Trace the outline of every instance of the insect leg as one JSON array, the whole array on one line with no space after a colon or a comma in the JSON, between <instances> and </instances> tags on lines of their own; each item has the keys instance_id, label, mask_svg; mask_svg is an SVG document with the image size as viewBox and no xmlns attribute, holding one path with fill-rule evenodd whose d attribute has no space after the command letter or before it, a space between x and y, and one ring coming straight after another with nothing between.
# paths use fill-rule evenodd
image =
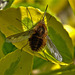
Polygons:
<instances>
[{"instance_id":1,"label":"insect leg","mask_svg":"<svg viewBox=\"0 0 75 75\"><path fill-rule=\"evenodd\" d=\"M28 46L28 41L21 49L21 53L23 49L27 44Z\"/></svg>"},{"instance_id":2,"label":"insect leg","mask_svg":"<svg viewBox=\"0 0 75 75\"><path fill-rule=\"evenodd\" d=\"M48 61L49 61L44 51L45 50L42 51L44 55L47 60Z\"/></svg>"}]
</instances>

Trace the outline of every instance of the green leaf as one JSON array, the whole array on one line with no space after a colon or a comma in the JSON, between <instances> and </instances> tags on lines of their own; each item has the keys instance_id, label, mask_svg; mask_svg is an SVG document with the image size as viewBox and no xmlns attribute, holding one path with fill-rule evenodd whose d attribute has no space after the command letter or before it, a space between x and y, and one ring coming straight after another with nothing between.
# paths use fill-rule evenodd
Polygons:
<instances>
[{"instance_id":1,"label":"green leaf","mask_svg":"<svg viewBox=\"0 0 75 75\"><path fill-rule=\"evenodd\" d=\"M3 45L5 41L5 37L0 30L0 57L1 59L4 55L3 50L2 52Z\"/></svg>"},{"instance_id":2,"label":"green leaf","mask_svg":"<svg viewBox=\"0 0 75 75\"><path fill-rule=\"evenodd\" d=\"M19 22L22 20L23 20L28 17L29 18L31 19L31 17L29 15L26 8L25 7L21 7L19 8L15 9L17 8L8 8L10 9L0 11L0 23L1 21L0 25L0 29L2 32L3 33L4 33L6 37L11 35L16 34L22 32L27 30L25 29L26 30L22 29L25 28L24 23L22 26L22 22ZM27 9L31 12L29 13L33 13L31 14L33 22L36 23L40 20L41 16L42 16L40 11L39 10L32 7L30 7ZM19 19L20 21L16 20ZM28 13L28 16L27 15ZM38 18L38 16L39 16L39 17ZM31 25L30 24L30 26L31 26ZM23 26L24 26L24 27L23 28Z\"/></svg>"},{"instance_id":3,"label":"green leaf","mask_svg":"<svg viewBox=\"0 0 75 75\"><path fill-rule=\"evenodd\" d=\"M11 42L4 42L2 50L5 55L11 52L12 52L17 49Z\"/></svg>"},{"instance_id":4,"label":"green leaf","mask_svg":"<svg viewBox=\"0 0 75 75\"><path fill-rule=\"evenodd\" d=\"M37 57L34 57L34 61L33 64L34 62L33 66L32 75L36 75L37 74L38 75L39 73L43 73L55 70L55 69L59 69L60 67L60 65L58 64L54 64L51 62L49 62ZM37 71L39 72L34 72Z\"/></svg>"},{"instance_id":5,"label":"green leaf","mask_svg":"<svg viewBox=\"0 0 75 75\"><path fill-rule=\"evenodd\" d=\"M67 63L71 63L73 59L74 55L74 51L71 38L69 36L65 29L63 27L61 23L59 22L53 17L49 14L47 12L46 18L47 16L47 21L48 25L47 23L48 27L48 34L54 44L58 50L59 52L62 56L63 62Z\"/></svg>"},{"instance_id":6,"label":"green leaf","mask_svg":"<svg viewBox=\"0 0 75 75\"><path fill-rule=\"evenodd\" d=\"M31 71L32 65L33 56L32 56L29 54L23 51L17 50L15 51L10 53L0 60L0 74L3 75L24 75L22 74L26 75L29 75Z\"/></svg>"},{"instance_id":7,"label":"green leaf","mask_svg":"<svg viewBox=\"0 0 75 75\"><path fill-rule=\"evenodd\" d=\"M12 8L5 10L0 11L0 20L1 24L0 25L0 29L2 32L3 33L4 33L6 37L10 36L11 35L26 31L27 30L25 25L20 24L23 22L20 22L22 20L20 19L25 20L26 17L27 19L27 17L31 19L30 15L27 13L27 9L25 7L21 7L19 8L15 9L17 8ZM36 23L40 20L41 16L42 16L40 11L37 9L31 7L27 8L29 9L30 13L33 13L31 14L34 25L36 24L34 23ZM20 49L27 44L28 40L28 38L25 40L17 43L13 43L16 47ZM35 52L30 51L29 52L30 48L29 46L26 46L24 50L29 53L35 54L33 53ZM39 54L36 53L35 55L37 56L38 55L39 57ZM32 25L29 26L32 27ZM19 19L20 21L18 21Z\"/></svg>"},{"instance_id":8,"label":"green leaf","mask_svg":"<svg viewBox=\"0 0 75 75\"><path fill-rule=\"evenodd\" d=\"M57 48L59 52L62 56L63 58L63 62L68 63L72 63L73 53L73 48L71 40L68 35L67 33L63 28L61 23L57 21L53 16L52 18L50 14L45 15L47 16L48 34L50 37L52 41L55 45ZM31 18L29 13L28 13L26 8L25 7L22 7L18 8L12 8L5 10L0 11L0 24L1 22L0 27L0 29L6 36L7 37L11 35L26 31L27 29L26 30L26 25L25 25L20 21L22 20L25 24L24 20L26 20L26 18L32 19ZM16 47L20 49L24 46L26 46L22 49L25 49L23 50L31 54L42 58L42 56L47 60L44 54L42 52L41 55L36 52L34 52L31 50L29 45L26 45L28 41L28 38L26 38L26 40L20 42L14 43L13 43ZM32 18L33 24L31 23L27 23L29 24L29 28L33 27L42 17L43 15L43 13L37 9L32 7L28 7L29 12L30 11ZM45 55L47 55L49 60L56 62L58 62L49 52ZM30 33L25 32L28 34Z\"/></svg>"},{"instance_id":9,"label":"green leaf","mask_svg":"<svg viewBox=\"0 0 75 75\"><path fill-rule=\"evenodd\" d=\"M0 43L1 41L0 46L0 58L4 57L5 55L17 49L12 43L9 43L5 41L6 39L5 35L0 31Z\"/></svg>"},{"instance_id":10,"label":"green leaf","mask_svg":"<svg viewBox=\"0 0 75 75\"><path fill-rule=\"evenodd\" d=\"M75 14L75 0L68 0L73 10L74 14Z\"/></svg>"},{"instance_id":11,"label":"green leaf","mask_svg":"<svg viewBox=\"0 0 75 75\"><path fill-rule=\"evenodd\" d=\"M33 64L34 62L33 67L34 70L40 68L40 67L45 65L45 62L47 66L48 61L46 61L42 59L35 56L34 59L34 60ZM49 63L50 65L50 62Z\"/></svg>"}]
</instances>

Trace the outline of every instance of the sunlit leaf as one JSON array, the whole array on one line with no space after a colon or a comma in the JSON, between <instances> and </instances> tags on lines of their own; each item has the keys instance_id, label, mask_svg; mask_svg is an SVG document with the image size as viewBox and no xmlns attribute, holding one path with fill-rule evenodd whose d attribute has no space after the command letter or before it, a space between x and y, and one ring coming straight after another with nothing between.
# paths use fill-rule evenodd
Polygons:
<instances>
[{"instance_id":1,"label":"sunlit leaf","mask_svg":"<svg viewBox=\"0 0 75 75\"><path fill-rule=\"evenodd\" d=\"M68 25L64 25L65 30L69 33L69 36L71 37L74 47L75 45L75 28L71 27L73 26Z\"/></svg>"},{"instance_id":2,"label":"sunlit leaf","mask_svg":"<svg viewBox=\"0 0 75 75\"><path fill-rule=\"evenodd\" d=\"M47 23L48 27L48 34L54 44L57 48L59 52L62 56L63 61L66 62L72 62L72 60L74 53L73 55L74 52L72 42L68 34L64 29L61 23L56 20L56 19L49 14L45 15L47 16L47 21L48 25Z\"/></svg>"},{"instance_id":3,"label":"sunlit leaf","mask_svg":"<svg viewBox=\"0 0 75 75\"><path fill-rule=\"evenodd\" d=\"M22 32L26 31L27 29L25 25L24 26L22 22L19 22L22 20L23 20L28 17L31 19L30 15L27 13L27 9L23 7L22 7L15 9L16 8L12 8L5 10L0 11L0 17L1 15L0 20L1 23L0 26L1 24L0 29L2 32L3 33L4 33L7 38L8 36L16 34ZM35 9L31 7L28 8L29 10L32 14L31 14L33 22L36 23L40 20L41 16L42 16L39 10L37 9ZM28 38L25 40L17 43L13 43L16 47L20 49L27 44L27 42ZM30 47L27 45L24 50L29 53L33 54L35 53L31 51L32 52L29 51ZM33 25L30 25L31 28ZM38 53L35 54L36 56L37 54ZM20 21L18 21L19 19Z\"/></svg>"},{"instance_id":4,"label":"sunlit leaf","mask_svg":"<svg viewBox=\"0 0 75 75\"><path fill-rule=\"evenodd\" d=\"M61 23L57 21L53 16L52 18L50 14L45 15L47 16L48 33L49 36L56 47L61 55L63 60L63 62L70 63L72 62L73 54L73 48L71 40L68 35L67 33L63 28ZM23 19L24 20L27 18L31 19L30 14L28 13L26 8L25 7L21 7L19 8L11 8L7 10L3 11L5 10L0 11L0 20L1 24L0 25L0 29L6 36L7 37L11 35L12 35L22 32L27 31L26 26L27 25L24 25L21 21L20 23L21 19L24 23ZM35 8L29 7L28 8L29 12L30 11L32 17L33 25L32 23L28 23L28 24L30 28L34 25L42 18L43 14L42 12ZM45 56L45 55L41 53L42 56L41 56L37 53L35 53L30 49L29 45L26 45L28 41L28 37L27 39L25 36L26 40L20 42L14 43L13 43L16 47L20 49L24 46L25 46L24 49L25 51L33 55L39 56L40 57L44 56L45 59L47 60ZM46 51L49 53L45 54L48 56L48 59L53 61L58 62L49 52L50 51Z\"/></svg>"}]
</instances>

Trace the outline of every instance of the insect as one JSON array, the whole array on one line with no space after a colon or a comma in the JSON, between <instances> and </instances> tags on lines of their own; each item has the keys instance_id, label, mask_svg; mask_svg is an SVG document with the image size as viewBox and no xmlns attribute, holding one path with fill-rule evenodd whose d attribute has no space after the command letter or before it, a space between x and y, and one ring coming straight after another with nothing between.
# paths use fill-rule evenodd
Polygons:
<instances>
[{"instance_id":1,"label":"insect","mask_svg":"<svg viewBox=\"0 0 75 75\"><path fill-rule=\"evenodd\" d=\"M33 28L34 32L29 39L29 44L32 50L34 51L38 51L46 45L47 38L46 40L47 33L47 29L44 22L44 16L43 19L40 21L38 23L34 28L34 30ZM45 11L46 13L47 8L47 6ZM45 16L45 13L44 14Z\"/></svg>"},{"instance_id":2,"label":"insect","mask_svg":"<svg viewBox=\"0 0 75 75\"><path fill-rule=\"evenodd\" d=\"M57 60L62 61L62 57L58 51L56 47L53 43L48 35L47 28L44 21L44 17L45 17L48 6L47 4L47 6L44 13L43 19L39 21L35 27L34 26L32 30L30 30L23 32L13 35L12 35L6 38L9 40L9 41L13 43L13 42L17 42L27 39L25 37L27 36L30 48L31 48L31 50L36 52L39 51L46 46L47 46L47 47L51 53ZM21 48L23 49L26 45L25 45ZM28 9L27 7L28 12L30 13ZM21 37L21 38L20 39L20 37Z\"/></svg>"}]
</instances>

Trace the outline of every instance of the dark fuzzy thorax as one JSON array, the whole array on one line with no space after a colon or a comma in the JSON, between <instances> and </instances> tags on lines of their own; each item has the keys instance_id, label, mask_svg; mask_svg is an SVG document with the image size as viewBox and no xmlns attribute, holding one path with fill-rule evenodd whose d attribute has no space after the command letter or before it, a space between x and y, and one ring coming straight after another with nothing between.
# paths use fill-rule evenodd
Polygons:
<instances>
[{"instance_id":1,"label":"dark fuzzy thorax","mask_svg":"<svg viewBox=\"0 0 75 75\"><path fill-rule=\"evenodd\" d=\"M29 39L29 44L32 50L34 51L38 51L43 48L46 44L46 38L47 32L46 34L47 30L47 29L44 23L45 22L40 21L36 27L34 28L34 32Z\"/></svg>"}]
</instances>

